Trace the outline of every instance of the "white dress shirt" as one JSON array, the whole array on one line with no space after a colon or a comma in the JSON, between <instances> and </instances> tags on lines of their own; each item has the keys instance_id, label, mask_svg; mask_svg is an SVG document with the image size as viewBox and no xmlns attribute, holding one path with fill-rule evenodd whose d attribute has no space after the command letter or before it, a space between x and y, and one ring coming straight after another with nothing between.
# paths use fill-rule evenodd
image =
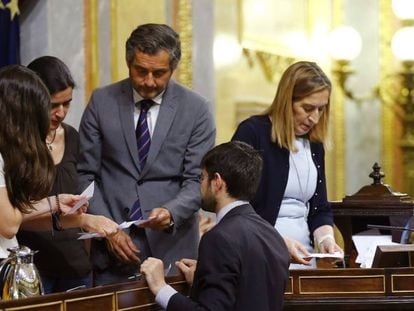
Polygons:
<instances>
[{"instance_id":1,"label":"white dress shirt","mask_svg":"<svg viewBox=\"0 0 414 311\"><path fill-rule=\"evenodd\" d=\"M152 137L155 127L159 112L160 106L162 102L164 92L162 92L154 98L151 100L153 100L155 104L148 110L147 115L147 122L150 134L151 138ZM140 113L141 106L138 104L135 105L134 116L134 123L136 129ZM134 103L138 103L142 100L144 99L134 88L133 91L133 95Z\"/></svg>"}]
</instances>

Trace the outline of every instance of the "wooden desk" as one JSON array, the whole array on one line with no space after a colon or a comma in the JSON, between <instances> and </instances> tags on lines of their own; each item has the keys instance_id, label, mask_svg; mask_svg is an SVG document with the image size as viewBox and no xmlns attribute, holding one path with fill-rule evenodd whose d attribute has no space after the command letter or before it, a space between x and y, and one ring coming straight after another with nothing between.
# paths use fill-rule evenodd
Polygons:
<instances>
[{"instance_id":1,"label":"wooden desk","mask_svg":"<svg viewBox=\"0 0 414 311\"><path fill-rule=\"evenodd\" d=\"M354 261L354 255L355 251L352 240L352 236L357 233L367 230L367 224L388 225L392 224L393 220L401 219L407 221L410 217L414 215L414 201L406 194L395 192L389 186L382 183L381 180L385 175L380 171L380 167L375 163L373 167L373 171L369 176L373 179L373 183L362 187L357 193L345 197L342 201L332 202L331 203L335 224L343 235L344 243L345 261L348 267L357 267ZM401 232L395 231L391 232L394 241L400 241Z\"/></svg>"},{"instance_id":2,"label":"wooden desk","mask_svg":"<svg viewBox=\"0 0 414 311\"><path fill-rule=\"evenodd\" d=\"M374 201L370 202L331 202L331 204L334 216L334 223L342 234L344 241L344 250L347 267L357 267L354 261L355 253L356 252L352 241L352 236L362 231L367 230L367 224L389 224L390 217L398 217L408 219L414 214L414 202L400 202L396 203L378 202ZM399 241L400 232L393 232L398 237L394 239Z\"/></svg>"},{"instance_id":3,"label":"wooden desk","mask_svg":"<svg viewBox=\"0 0 414 311\"><path fill-rule=\"evenodd\" d=\"M414 268L357 269L330 269L308 270L292 270L290 274L289 283L285 296L285 306L284 311L328 310L331 311L354 310L414 310Z\"/></svg>"},{"instance_id":4,"label":"wooden desk","mask_svg":"<svg viewBox=\"0 0 414 311\"><path fill-rule=\"evenodd\" d=\"M357 311L362 310L414 310L414 268L388 268L384 269L329 269L307 270L292 270L290 276L285 296L285 311L328 310L336 311L349 310ZM0 302L0 310L63 311L94 311L159 310L159 307L155 304L153 296L146 285L145 281L137 281L135 282L125 283L94 288L65 293L54 294L12 301L6 301ZM168 282L182 293L188 293L188 288L182 276L168 277Z\"/></svg>"},{"instance_id":5,"label":"wooden desk","mask_svg":"<svg viewBox=\"0 0 414 311\"><path fill-rule=\"evenodd\" d=\"M35 311L96 311L149 310L160 310L159 306L155 303L154 298L145 281L135 281L133 282L123 283L80 290L64 293L59 293L16 300L6 301L0 301L0 311L10 311L20 310ZM168 283L177 290L183 293L188 292L188 286L183 277L179 276L174 276L167 279Z\"/></svg>"}]
</instances>

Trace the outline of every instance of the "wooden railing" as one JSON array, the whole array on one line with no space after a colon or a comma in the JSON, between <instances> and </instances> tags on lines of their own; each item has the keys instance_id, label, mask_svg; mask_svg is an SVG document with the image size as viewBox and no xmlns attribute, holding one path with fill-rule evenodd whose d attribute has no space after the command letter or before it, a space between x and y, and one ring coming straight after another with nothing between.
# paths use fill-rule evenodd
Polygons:
<instances>
[{"instance_id":1,"label":"wooden railing","mask_svg":"<svg viewBox=\"0 0 414 311\"><path fill-rule=\"evenodd\" d=\"M285 311L326 310L338 311L343 310L414 310L414 268L387 268L383 269L336 269L294 270L290 271L290 276L285 296ZM12 301L6 301L0 302L0 310L61 311L94 311L161 310L154 301L154 297L149 290L144 280L132 282L105 286L64 293L60 293ZM168 283L182 293L188 293L188 287L181 275L167 278Z\"/></svg>"}]
</instances>

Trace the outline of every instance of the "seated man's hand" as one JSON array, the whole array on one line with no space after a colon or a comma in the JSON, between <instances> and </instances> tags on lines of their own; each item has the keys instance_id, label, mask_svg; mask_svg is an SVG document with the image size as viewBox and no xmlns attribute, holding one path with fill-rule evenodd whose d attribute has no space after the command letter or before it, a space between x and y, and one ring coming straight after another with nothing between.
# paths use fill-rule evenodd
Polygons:
<instances>
[{"instance_id":1,"label":"seated man's hand","mask_svg":"<svg viewBox=\"0 0 414 311\"><path fill-rule=\"evenodd\" d=\"M194 273L197 265L197 261L192 259L183 258L175 263L176 265L183 274L188 284L189 283L191 286L193 283Z\"/></svg>"},{"instance_id":2,"label":"seated man's hand","mask_svg":"<svg viewBox=\"0 0 414 311\"><path fill-rule=\"evenodd\" d=\"M108 249L118 257L122 261L127 262L125 263L139 264L140 260L138 256L140 252L136 245L133 242L129 235L120 229L119 231L114 234L107 237L107 243Z\"/></svg>"},{"instance_id":3,"label":"seated man's hand","mask_svg":"<svg viewBox=\"0 0 414 311\"><path fill-rule=\"evenodd\" d=\"M167 208L161 207L157 207L159 208L154 208L151 212L148 218L148 221L147 221L139 226L141 227L146 228L148 228L159 231L163 231L170 228L172 221L171 215Z\"/></svg>"},{"instance_id":4,"label":"seated man's hand","mask_svg":"<svg viewBox=\"0 0 414 311\"><path fill-rule=\"evenodd\" d=\"M290 255L291 263L309 265L311 264L308 257L308 259L305 258L310 255L307 249L299 242L293 239L284 236L284 240L288 249L289 255Z\"/></svg>"},{"instance_id":5,"label":"seated man's hand","mask_svg":"<svg viewBox=\"0 0 414 311\"><path fill-rule=\"evenodd\" d=\"M142 263L140 268L140 272L144 275L150 289L154 295L157 295L160 289L166 285L164 277L164 267L163 262L159 259L150 257Z\"/></svg>"}]
</instances>

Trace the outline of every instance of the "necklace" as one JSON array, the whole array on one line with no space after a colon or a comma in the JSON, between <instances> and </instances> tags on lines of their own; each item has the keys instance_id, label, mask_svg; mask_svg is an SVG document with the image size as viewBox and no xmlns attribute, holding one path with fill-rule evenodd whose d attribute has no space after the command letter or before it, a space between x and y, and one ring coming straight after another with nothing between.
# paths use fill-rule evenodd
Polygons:
<instances>
[{"instance_id":1,"label":"necklace","mask_svg":"<svg viewBox=\"0 0 414 311\"><path fill-rule=\"evenodd\" d=\"M310 165L307 146L308 145L307 140L304 140L303 146L304 144L304 150L306 157L306 164L307 170L306 183L304 188L302 184L300 176L299 171L294 158L290 152L290 156L292 160L292 162L298 183L301 197L302 201L306 204L306 196L308 191L310 172Z\"/></svg>"},{"instance_id":2,"label":"necklace","mask_svg":"<svg viewBox=\"0 0 414 311\"><path fill-rule=\"evenodd\" d=\"M52 145L56 137L57 129L55 129L53 133L53 136L50 142L47 141L47 137L46 139L46 143L48 148L51 152L53 151L53 147Z\"/></svg>"}]
</instances>

